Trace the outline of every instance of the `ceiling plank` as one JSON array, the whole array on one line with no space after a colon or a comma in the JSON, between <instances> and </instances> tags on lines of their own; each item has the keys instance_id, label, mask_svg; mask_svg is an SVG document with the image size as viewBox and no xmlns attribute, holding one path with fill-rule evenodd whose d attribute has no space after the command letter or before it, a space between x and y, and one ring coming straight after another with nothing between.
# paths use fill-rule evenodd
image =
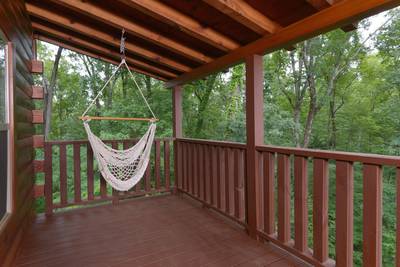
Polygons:
<instances>
[{"instance_id":1,"label":"ceiling plank","mask_svg":"<svg viewBox=\"0 0 400 267\"><path fill-rule=\"evenodd\" d=\"M264 35L268 33L274 33L281 28L281 26L258 11L251 6L243 0L234 0L236 1L228 0L202 0L209 5L213 7L223 13L257 33Z\"/></svg>"},{"instance_id":2,"label":"ceiling plank","mask_svg":"<svg viewBox=\"0 0 400 267\"><path fill-rule=\"evenodd\" d=\"M159 1L153 0L119 0L129 6L137 9L144 13L161 21L177 27L178 29L223 51L229 51L238 48L240 44L228 37L220 33L209 27L206 27L189 16L178 11Z\"/></svg>"},{"instance_id":3,"label":"ceiling plank","mask_svg":"<svg viewBox=\"0 0 400 267\"><path fill-rule=\"evenodd\" d=\"M130 33L141 37L160 46L164 47L170 50L201 63L211 62L213 59L198 51L169 38L161 35L158 33L144 27L128 19L101 8L92 3L78 0L52 0L52 1L74 10L79 13L87 15L114 27L122 29L123 28Z\"/></svg>"},{"instance_id":4,"label":"ceiling plank","mask_svg":"<svg viewBox=\"0 0 400 267\"><path fill-rule=\"evenodd\" d=\"M114 65L118 65L121 63L116 60L111 58L104 55L97 54L90 52L87 50L74 45L70 45L63 42L59 41L54 38L48 37L44 35L40 34L34 34L33 38L45 42L58 46L62 47L71 51L84 55L97 59L107 62ZM129 66L131 70L141 74L146 75L159 80L166 81L167 81L167 79L163 77L155 75L154 73L146 72L146 71Z\"/></svg>"},{"instance_id":5,"label":"ceiling plank","mask_svg":"<svg viewBox=\"0 0 400 267\"><path fill-rule=\"evenodd\" d=\"M40 33L43 32L50 35L54 36L61 40L65 40L69 42L74 43L82 47L85 47L98 52L102 54L110 55L117 58L121 56L119 53L112 50L104 47L100 45L89 42L79 37L68 34L37 22L32 22L32 28ZM153 66L144 62L134 59L127 57L126 59L127 63L133 65L137 67L146 69L157 74L157 73L163 76L171 78L177 76L176 74Z\"/></svg>"},{"instance_id":6,"label":"ceiling plank","mask_svg":"<svg viewBox=\"0 0 400 267\"><path fill-rule=\"evenodd\" d=\"M197 68L190 72L184 74L173 80L166 82L165 86L169 88L202 78L212 73L226 69L237 63L241 62L249 55L270 53L277 50L294 44L313 37L320 34L351 23L394 7L400 5L400 0L343 0L343 1L319 12L300 21L290 25L280 30L274 34L268 35L238 49L209 63Z\"/></svg>"},{"instance_id":7,"label":"ceiling plank","mask_svg":"<svg viewBox=\"0 0 400 267\"><path fill-rule=\"evenodd\" d=\"M30 3L26 3L26 7L28 12L31 16L37 17L50 22L59 26L66 28L70 30L100 41L105 42L111 45L119 47L120 43L120 40L112 35L76 21L72 20L66 16L55 13ZM126 49L131 52L137 54L146 58L150 60L164 65L173 69L175 69L181 72L187 72L191 70L191 68L171 59L170 59L134 44L131 42L126 41L125 44Z\"/></svg>"}]
</instances>

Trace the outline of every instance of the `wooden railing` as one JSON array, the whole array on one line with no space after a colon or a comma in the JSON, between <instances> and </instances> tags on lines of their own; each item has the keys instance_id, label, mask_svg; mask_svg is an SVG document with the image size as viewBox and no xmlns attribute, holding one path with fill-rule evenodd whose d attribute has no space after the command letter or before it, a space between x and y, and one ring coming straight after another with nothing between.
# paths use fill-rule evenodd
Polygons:
<instances>
[{"instance_id":1,"label":"wooden railing","mask_svg":"<svg viewBox=\"0 0 400 267\"><path fill-rule=\"evenodd\" d=\"M176 172L177 176L177 190L184 193L200 201L206 206L215 210L241 224L245 224L245 198L244 192L245 174L245 144L211 141L187 139L176 139L177 157L177 168Z\"/></svg>"},{"instance_id":2,"label":"wooden railing","mask_svg":"<svg viewBox=\"0 0 400 267\"><path fill-rule=\"evenodd\" d=\"M362 165L363 194L363 266L381 266L382 254L382 166L390 166L397 169L397 179L400 179L400 157L395 157L354 153L336 152L268 146L257 146L262 164L262 220L259 235L263 238L272 242L315 266L353 266L353 164ZM329 201L336 201L335 237L336 243L336 262L329 258L328 205ZM309 213L308 204L308 190L309 164L312 164L312 221L313 245L311 250L308 245L308 217ZM329 165L335 167L336 185L336 199L329 199L328 187L329 183ZM291 237L292 223L291 219L294 219L294 241ZM294 191L294 207L291 207L291 195ZM291 181L292 174L294 178L294 189ZM277 225L275 221L275 211L277 211ZM397 212L397 220L399 220L399 212ZM277 194L277 204L274 200ZM400 234L397 230L397 239Z\"/></svg>"},{"instance_id":3,"label":"wooden railing","mask_svg":"<svg viewBox=\"0 0 400 267\"><path fill-rule=\"evenodd\" d=\"M126 192L119 192L111 189L104 179L97 170L92 150L90 145L87 140L77 141L53 141L45 142L45 158L44 162L45 182L45 198L46 214L51 214L55 209L87 204L103 201L112 201L114 203L123 198L171 191L174 186L171 180L171 145L172 139L168 138L156 139L153 144L151 160L143 178L134 188ZM127 148L133 145L137 140L108 140L104 142L109 144L114 148ZM82 187L83 183L86 189L84 193Z\"/></svg>"}]
</instances>

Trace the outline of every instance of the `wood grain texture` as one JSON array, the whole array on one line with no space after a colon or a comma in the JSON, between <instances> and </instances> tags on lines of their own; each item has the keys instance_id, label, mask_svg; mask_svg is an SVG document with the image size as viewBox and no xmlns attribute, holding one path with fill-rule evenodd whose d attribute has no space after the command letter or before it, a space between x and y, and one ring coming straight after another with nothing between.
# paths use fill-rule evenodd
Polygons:
<instances>
[{"instance_id":1,"label":"wood grain texture","mask_svg":"<svg viewBox=\"0 0 400 267\"><path fill-rule=\"evenodd\" d=\"M197 202L189 199L175 196L164 196L123 202L116 206L107 205L56 214L50 218L40 216L36 219L29 232L23 239L23 246L15 266L97 266L101 267L114 266L234 266L266 266L273 263L280 263L275 266L301 266L281 252L251 239L238 227L228 224L218 216L204 208ZM111 251L109 245L110 240L118 240Z\"/></svg>"},{"instance_id":2,"label":"wood grain texture","mask_svg":"<svg viewBox=\"0 0 400 267\"><path fill-rule=\"evenodd\" d=\"M26 117L18 115L18 111L25 110L32 111L33 105L30 93L33 79L32 75L30 71L29 62L33 59L30 22L24 7L24 1L20 0L5 0L0 2L0 28L8 42L8 56L7 60L10 64L8 79L10 115L10 129L9 133L11 142L10 148L11 162L10 174L13 182L11 192L11 213L6 221L2 225L0 233L0 266L12 266L14 258L19 249L19 243L21 238L33 216L34 187L33 146L32 136L34 133L34 126L26 121Z\"/></svg>"}]
</instances>

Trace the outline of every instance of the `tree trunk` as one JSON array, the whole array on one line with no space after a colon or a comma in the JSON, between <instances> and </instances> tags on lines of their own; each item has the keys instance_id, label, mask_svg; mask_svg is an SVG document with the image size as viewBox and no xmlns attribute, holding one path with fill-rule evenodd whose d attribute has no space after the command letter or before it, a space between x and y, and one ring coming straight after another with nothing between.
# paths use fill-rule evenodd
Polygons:
<instances>
[{"instance_id":1,"label":"tree trunk","mask_svg":"<svg viewBox=\"0 0 400 267\"><path fill-rule=\"evenodd\" d=\"M52 106L54 93L55 91L57 78L59 63L62 54L63 48L59 47L55 58L49 85L46 80L44 80L45 100L45 137L46 141L49 137L49 136L51 129L51 122Z\"/></svg>"}]
</instances>

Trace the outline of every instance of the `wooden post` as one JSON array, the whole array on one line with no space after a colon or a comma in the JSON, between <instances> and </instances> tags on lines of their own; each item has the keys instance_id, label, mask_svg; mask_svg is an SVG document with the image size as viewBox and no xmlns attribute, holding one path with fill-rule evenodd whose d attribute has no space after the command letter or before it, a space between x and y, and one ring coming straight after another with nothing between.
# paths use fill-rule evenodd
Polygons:
<instances>
[{"instance_id":1,"label":"wooden post","mask_svg":"<svg viewBox=\"0 0 400 267\"><path fill-rule=\"evenodd\" d=\"M247 177L246 182L246 206L248 229L249 235L253 238L257 239L257 232L260 227L260 220L261 214L260 210L261 206L260 199L261 177L260 172L260 158L255 146L264 144L263 109L263 57L260 55L252 55L246 58L246 123L247 145L247 154L246 161L247 165L246 170Z\"/></svg>"},{"instance_id":2,"label":"wooden post","mask_svg":"<svg viewBox=\"0 0 400 267\"><path fill-rule=\"evenodd\" d=\"M182 87L178 86L177 86L172 89L173 119L173 137L176 138L181 138L182 136ZM179 184L178 181L180 179L179 174L180 176L179 169L182 166L178 166L178 147L177 142L178 141L174 140L174 166L175 186L175 190L177 189Z\"/></svg>"}]
</instances>

